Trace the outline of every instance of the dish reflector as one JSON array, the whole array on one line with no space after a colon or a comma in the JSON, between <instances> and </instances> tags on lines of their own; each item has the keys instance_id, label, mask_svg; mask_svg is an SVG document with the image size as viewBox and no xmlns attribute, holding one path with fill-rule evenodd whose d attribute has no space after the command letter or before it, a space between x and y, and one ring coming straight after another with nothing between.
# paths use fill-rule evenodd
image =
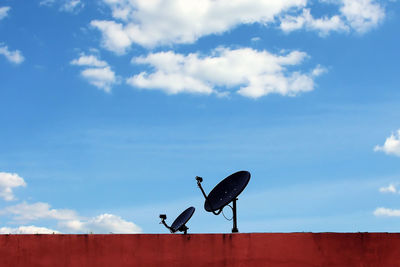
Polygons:
<instances>
[{"instance_id":1,"label":"dish reflector","mask_svg":"<svg viewBox=\"0 0 400 267\"><path fill-rule=\"evenodd\" d=\"M193 207L189 207L178 216L172 224L171 226L171 230L174 232L175 232L181 229L182 226L186 226L184 225L189 221L193 214L195 210L195 208Z\"/></svg>"},{"instance_id":2,"label":"dish reflector","mask_svg":"<svg viewBox=\"0 0 400 267\"><path fill-rule=\"evenodd\" d=\"M215 211L222 209L232 201L238 197L239 195L245 188L249 182L250 178L250 173L247 171L239 171L227 177L214 187L214 188L208 195L204 205L205 210L210 212Z\"/></svg>"},{"instance_id":3,"label":"dish reflector","mask_svg":"<svg viewBox=\"0 0 400 267\"><path fill-rule=\"evenodd\" d=\"M160 214L161 222L166 228L170 230L171 233L174 233L178 231L184 232L185 235L186 233L189 228L185 225L190 219L194 213L195 209L194 207L189 207L178 216L172 224L171 226L168 226L165 221L167 217L165 214Z\"/></svg>"}]
</instances>

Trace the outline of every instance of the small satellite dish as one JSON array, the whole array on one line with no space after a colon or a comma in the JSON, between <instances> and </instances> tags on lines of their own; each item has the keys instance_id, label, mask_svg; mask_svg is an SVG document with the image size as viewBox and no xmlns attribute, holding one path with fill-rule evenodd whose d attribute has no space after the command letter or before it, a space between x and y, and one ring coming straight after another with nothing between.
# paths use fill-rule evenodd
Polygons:
<instances>
[{"instance_id":1,"label":"small satellite dish","mask_svg":"<svg viewBox=\"0 0 400 267\"><path fill-rule=\"evenodd\" d=\"M205 198L205 202L204 207L206 211L211 212L215 215L219 215L222 211L224 207L228 206L232 208L233 214L233 224L232 233L238 232L237 223L236 201L238 196L245 188L249 182L251 174L247 171L239 171L227 177L214 187L214 188L207 197L200 183L204 180L200 177L196 176L197 183L202 193ZM228 204L231 202L233 203L233 208Z\"/></svg>"},{"instance_id":2,"label":"small satellite dish","mask_svg":"<svg viewBox=\"0 0 400 267\"><path fill-rule=\"evenodd\" d=\"M195 211L195 207L189 207L178 216L172 224L171 226L168 226L165 221L167 217L165 214L160 214L161 222L166 228L170 230L171 233L174 233L178 231L183 232L185 233L183 234L187 234L187 230L189 229L185 224L189 221Z\"/></svg>"}]
</instances>

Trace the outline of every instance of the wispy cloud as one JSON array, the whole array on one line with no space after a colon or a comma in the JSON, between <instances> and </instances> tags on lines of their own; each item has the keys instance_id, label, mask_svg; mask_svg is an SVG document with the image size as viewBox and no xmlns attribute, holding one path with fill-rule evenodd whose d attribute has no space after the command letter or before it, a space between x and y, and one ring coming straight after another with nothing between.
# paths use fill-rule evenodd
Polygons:
<instances>
[{"instance_id":1,"label":"wispy cloud","mask_svg":"<svg viewBox=\"0 0 400 267\"><path fill-rule=\"evenodd\" d=\"M91 218L83 220L74 220L62 222L60 225L64 228L71 232L78 232L83 233L81 232L106 233L140 233L142 229L138 227L138 226L131 222L124 220L120 217L112 214L101 214L101 215Z\"/></svg>"},{"instance_id":2,"label":"wispy cloud","mask_svg":"<svg viewBox=\"0 0 400 267\"><path fill-rule=\"evenodd\" d=\"M44 202L28 203L24 201L18 204L6 207L0 210L0 215L11 218L10 224L23 224L22 226L16 227L0 227L0 234L18 233L22 234L27 233L58 233L62 231L30 225L25 225L34 222L39 222L44 220L49 221L55 221L57 228L61 228L64 233L87 233L91 232L98 233L140 233L142 229L132 222L127 221L116 215L106 213L93 217L86 217L79 215L76 211L69 209L58 209L52 208L50 204ZM6 200L15 199L11 191L6 189L18 186L25 186L26 184L23 179L16 174L0 173L0 196L6 191L5 196Z\"/></svg>"},{"instance_id":3,"label":"wispy cloud","mask_svg":"<svg viewBox=\"0 0 400 267\"><path fill-rule=\"evenodd\" d=\"M139 64L147 64L153 67L154 73L142 72L129 78L127 83L137 88L162 90L169 94L186 93L209 94L223 94L230 90L235 90L239 94L246 97L256 98L273 93L289 96L294 96L302 92L312 91L314 87L314 78L324 72L324 68L319 66L307 73L289 70L303 62L308 56L305 52L293 51L289 53L273 54L266 51L259 51L247 48L233 50L222 47L212 51L211 56L203 56L197 53L185 55L179 54L172 51L147 54L147 56L134 58L133 62Z\"/></svg>"},{"instance_id":4,"label":"wispy cloud","mask_svg":"<svg viewBox=\"0 0 400 267\"><path fill-rule=\"evenodd\" d=\"M3 18L7 17L8 13L11 8L7 6L3 6L5 7L0 7L0 20L5 19Z\"/></svg>"},{"instance_id":5,"label":"wispy cloud","mask_svg":"<svg viewBox=\"0 0 400 267\"><path fill-rule=\"evenodd\" d=\"M337 32L348 32L352 30L361 34L366 32L380 24L383 20L385 16L385 10L380 4L373 0L343 0L339 1L333 1L328 3L340 6L338 13L329 17L327 15L320 18L314 18L311 14L311 9L307 8L304 8L301 14L291 15L286 15L281 18L280 28L286 32L302 29L317 31L321 36L325 36L334 31Z\"/></svg>"},{"instance_id":6,"label":"wispy cloud","mask_svg":"<svg viewBox=\"0 0 400 267\"><path fill-rule=\"evenodd\" d=\"M8 214L13 216L13 220L22 223L26 223L37 220L42 219L68 220L72 220L78 217L75 211L66 209L56 210L58 209L51 209L51 206L47 203L39 202L31 204L25 202L12 206L9 206L0 211L0 214Z\"/></svg>"},{"instance_id":7,"label":"wispy cloud","mask_svg":"<svg viewBox=\"0 0 400 267\"><path fill-rule=\"evenodd\" d=\"M10 51L7 46L2 43L0 43L0 55L1 55L5 56L7 60L11 62L16 64L20 64L25 60L22 54L19 50Z\"/></svg>"},{"instance_id":8,"label":"wispy cloud","mask_svg":"<svg viewBox=\"0 0 400 267\"><path fill-rule=\"evenodd\" d=\"M375 209L374 214L376 216L399 217L400 215L400 209L393 209L381 207ZM389 186L379 188L379 192L384 193L396 194L400 193L398 189L395 184L392 183L388 185Z\"/></svg>"},{"instance_id":9,"label":"wispy cloud","mask_svg":"<svg viewBox=\"0 0 400 267\"><path fill-rule=\"evenodd\" d=\"M339 15L335 15L331 17L324 17L316 19L312 16L309 9L303 9L303 13L297 16L292 16L288 15L282 18L281 21L280 28L285 32L289 32L300 29L304 28L308 30L318 31L322 37L328 34L332 31L336 31L339 32L344 31L348 31L349 28L342 20Z\"/></svg>"},{"instance_id":10,"label":"wispy cloud","mask_svg":"<svg viewBox=\"0 0 400 267\"><path fill-rule=\"evenodd\" d=\"M84 3L80 0L66 0L68 1L63 1L65 2L61 5L60 10L63 11L73 13L78 12L84 7Z\"/></svg>"},{"instance_id":11,"label":"wispy cloud","mask_svg":"<svg viewBox=\"0 0 400 267\"><path fill-rule=\"evenodd\" d=\"M392 155L399 156L400 158L400 130L396 130L398 131L396 133L392 133L390 137L388 137L382 147L378 145L374 147L374 151L382 151L387 154Z\"/></svg>"},{"instance_id":12,"label":"wispy cloud","mask_svg":"<svg viewBox=\"0 0 400 267\"><path fill-rule=\"evenodd\" d=\"M20 187L25 187L26 185L24 179L17 174L14 173L0 172L0 197L7 201L10 201L15 199L15 197L13 193L13 188Z\"/></svg>"},{"instance_id":13,"label":"wispy cloud","mask_svg":"<svg viewBox=\"0 0 400 267\"><path fill-rule=\"evenodd\" d=\"M55 2L55 0L43 0L39 2L39 5L44 6L52 6Z\"/></svg>"},{"instance_id":14,"label":"wispy cloud","mask_svg":"<svg viewBox=\"0 0 400 267\"><path fill-rule=\"evenodd\" d=\"M43 227L39 227L31 225L32 226L22 226L14 228L8 227L1 227L0 230L0 234L56 234L61 233L58 231Z\"/></svg>"},{"instance_id":15,"label":"wispy cloud","mask_svg":"<svg viewBox=\"0 0 400 267\"><path fill-rule=\"evenodd\" d=\"M375 210L373 214L376 216L380 216L395 217L399 217L400 215L400 210L398 209L392 209L388 208L380 207L376 209Z\"/></svg>"},{"instance_id":16,"label":"wispy cloud","mask_svg":"<svg viewBox=\"0 0 400 267\"><path fill-rule=\"evenodd\" d=\"M381 187L379 188L379 192L384 193L398 193L398 190L394 184L391 184L386 187Z\"/></svg>"},{"instance_id":17,"label":"wispy cloud","mask_svg":"<svg viewBox=\"0 0 400 267\"><path fill-rule=\"evenodd\" d=\"M58 7L59 5L59 10L62 11L72 13L76 13L83 9L85 5L84 4L81 0L43 0L39 2L39 5L44 6L50 7L55 5L56 3Z\"/></svg>"},{"instance_id":18,"label":"wispy cloud","mask_svg":"<svg viewBox=\"0 0 400 267\"><path fill-rule=\"evenodd\" d=\"M66 232L81 233L89 232L100 233L137 233L142 231L138 226L131 222L124 220L120 217L112 214L103 214L93 217L86 218L78 215L74 210L66 209L54 209L47 203L39 202L30 204L25 202L13 206L9 206L0 211L0 214L5 215L11 215L14 223L25 224L41 220L53 220L57 221L58 226Z\"/></svg>"},{"instance_id":19,"label":"wispy cloud","mask_svg":"<svg viewBox=\"0 0 400 267\"><path fill-rule=\"evenodd\" d=\"M94 55L86 55L82 53L79 58L75 59L70 62L71 65L86 67L85 69L81 71L81 76L85 78L89 83L106 92L109 93L111 92L112 86L118 83L118 78L115 73L108 64L107 62L101 60Z\"/></svg>"}]
</instances>

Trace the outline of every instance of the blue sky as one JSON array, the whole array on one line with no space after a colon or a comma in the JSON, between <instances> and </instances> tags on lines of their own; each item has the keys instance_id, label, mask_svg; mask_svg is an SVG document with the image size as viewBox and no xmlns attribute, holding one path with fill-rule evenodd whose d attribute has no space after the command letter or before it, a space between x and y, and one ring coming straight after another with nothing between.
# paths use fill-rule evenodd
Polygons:
<instances>
[{"instance_id":1,"label":"blue sky","mask_svg":"<svg viewBox=\"0 0 400 267\"><path fill-rule=\"evenodd\" d=\"M238 201L238 225L241 232L337 231L344 232L373 231L399 231L400 209L400 138L399 45L400 7L398 1L356 0L213 1L147 0L40 0L30 1L0 0L0 233L138 233L165 233L166 229L159 225L158 214L167 213L169 223L184 209L193 205L197 210L188 225L191 233L230 232L232 223L203 210L204 201L194 179L196 175L204 177L203 185L207 193L222 179L237 170L249 170L253 177Z\"/></svg>"}]
</instances>

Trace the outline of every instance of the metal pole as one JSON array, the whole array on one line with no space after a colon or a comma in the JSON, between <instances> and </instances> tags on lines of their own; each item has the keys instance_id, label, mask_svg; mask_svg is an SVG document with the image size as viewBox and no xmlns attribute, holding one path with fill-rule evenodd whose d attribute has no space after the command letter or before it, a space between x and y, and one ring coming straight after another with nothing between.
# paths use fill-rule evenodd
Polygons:
<instances>
[{"instance_id":1,"label":"metal pole","mask_svg":"<svg viewBox=\"0 0 400 267\"><path fill-rule=\"evenodd\" d=\"M236 233L239 232L237 226L237 217L236 206L236 202L237 198L236 197L233 201L233 224L232 233Z\"/></svg>"}]
</instances>

